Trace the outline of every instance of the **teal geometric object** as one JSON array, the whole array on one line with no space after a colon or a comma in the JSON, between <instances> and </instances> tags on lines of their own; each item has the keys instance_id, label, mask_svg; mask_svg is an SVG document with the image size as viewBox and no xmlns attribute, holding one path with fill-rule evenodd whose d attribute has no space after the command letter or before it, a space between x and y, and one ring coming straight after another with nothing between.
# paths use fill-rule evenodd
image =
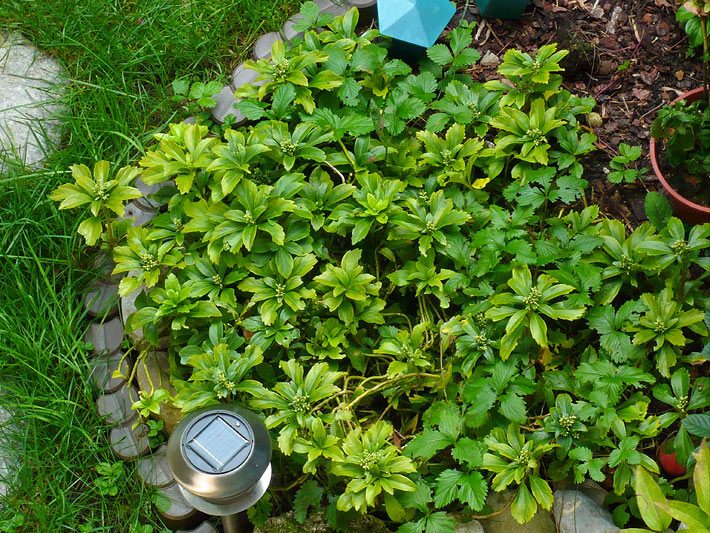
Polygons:
<instances>
[{"instance_id":1,"label":"teal geometric object","mask_svg":"<svg viewBox=\"0 0 710 533\"><path fill-rule=\"evenodd\" d=\"M476 4L479 10L480 15L485 18L514 19L519 19L525 9L529 4L531 0L476 0Z\"/></svg>"},{"instance_id":2,"label":"teal geometric object","mask_svg":"<svg viewBox=\"0 0 710 533\"><path fill-rule=\"evenodd\" d=\"M377 5L378 9L378 15L379 29L382 34L410 44L425 48L432 46L455 13L455 6L447 0L379 0Z\"/></svg>"}]
</instances>

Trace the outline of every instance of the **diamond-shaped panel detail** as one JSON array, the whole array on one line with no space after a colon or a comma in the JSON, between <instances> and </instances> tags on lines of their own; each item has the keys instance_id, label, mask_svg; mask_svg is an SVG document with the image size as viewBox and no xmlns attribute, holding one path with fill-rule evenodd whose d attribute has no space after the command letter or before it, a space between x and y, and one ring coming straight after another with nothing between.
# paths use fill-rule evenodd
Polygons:
<instances>
[{"instance_id":1,"label":"diamond-shaped panel detail","mask_svg":"<svg viewBox=\"0 0 710 533\"><path fill-rule=\"evenodd\" d=\"M378 9L378 20L380 33L405 42L424 47L429 47L433 45L455 13L455 8L449 0L379 0L377 5Z\"/></svg>"},{"instance_id":2,"label":"diamond-shaped panel detail","mask_svg":"<svg viewBox=\"0 0 710 533\"><path fill-rule=\"evenodd\" d=\"M242 450L250 443L226 422L222 417L218 416L208 423L187 445L188 447L216 471L219 472Z\"/></svg>"}]
</instances>

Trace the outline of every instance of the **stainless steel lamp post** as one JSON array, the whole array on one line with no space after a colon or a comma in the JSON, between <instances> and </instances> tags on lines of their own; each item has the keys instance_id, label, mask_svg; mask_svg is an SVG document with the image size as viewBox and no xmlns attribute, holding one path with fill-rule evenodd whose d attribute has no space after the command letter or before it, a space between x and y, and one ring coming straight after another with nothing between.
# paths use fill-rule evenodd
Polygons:
<instances>
[{"instance_id":1,"label":"stainless steel lamp post","mask_svg":"<svg viewBox=\"0 0 710 533\"><path fill-rule=\"evenodd\" d=\"M167 452L168 464L186 501L199 510L210 515L223 517L224 533L238 533L237 514L251 507L265 494L271 480L271 444L268 432L262 421L252 412L237 406L221 405L202 409L189 414L178 425L169 440Z\"/></svg>"}]
</instances>

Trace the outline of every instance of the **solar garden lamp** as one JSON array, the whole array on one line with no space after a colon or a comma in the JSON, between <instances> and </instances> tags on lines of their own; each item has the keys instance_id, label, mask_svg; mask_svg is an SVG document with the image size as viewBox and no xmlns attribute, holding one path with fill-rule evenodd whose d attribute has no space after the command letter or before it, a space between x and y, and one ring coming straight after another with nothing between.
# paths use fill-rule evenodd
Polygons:
<instances>
[{"instance_id":1,"label":"solar garden lamp","mask_svg":"<svg viewBox=\"0 0 710 533\"><path fill-rule=\"evenodd\" d=\"M237 406L222 405L200 409L186 416L177 426L169 440L167 451L168 464L185 500L195 508L207 514L221 517L225 533L237 533L239 529L237 514L251 507L265 494L271 479L271 444L268 432L263 422L252 412Z\"/></svg>"}]
</instances>

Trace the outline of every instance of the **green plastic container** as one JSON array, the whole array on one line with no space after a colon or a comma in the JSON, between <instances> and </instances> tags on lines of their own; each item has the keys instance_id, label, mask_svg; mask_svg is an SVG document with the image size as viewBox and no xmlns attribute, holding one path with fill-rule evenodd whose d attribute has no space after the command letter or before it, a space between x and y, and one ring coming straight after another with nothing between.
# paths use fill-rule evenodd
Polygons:
<instances>
[{"instance_id":1,"label":"green plastic container","mask_svg":"<svg viewBox=\"0 0 710 533\"><path fill-rule=\"evenodd\" d=\"M487 18L514 19L519 19L525 9L529 4L531 0L475 0L482 17Z\"/></svg>"}]
</instances>

